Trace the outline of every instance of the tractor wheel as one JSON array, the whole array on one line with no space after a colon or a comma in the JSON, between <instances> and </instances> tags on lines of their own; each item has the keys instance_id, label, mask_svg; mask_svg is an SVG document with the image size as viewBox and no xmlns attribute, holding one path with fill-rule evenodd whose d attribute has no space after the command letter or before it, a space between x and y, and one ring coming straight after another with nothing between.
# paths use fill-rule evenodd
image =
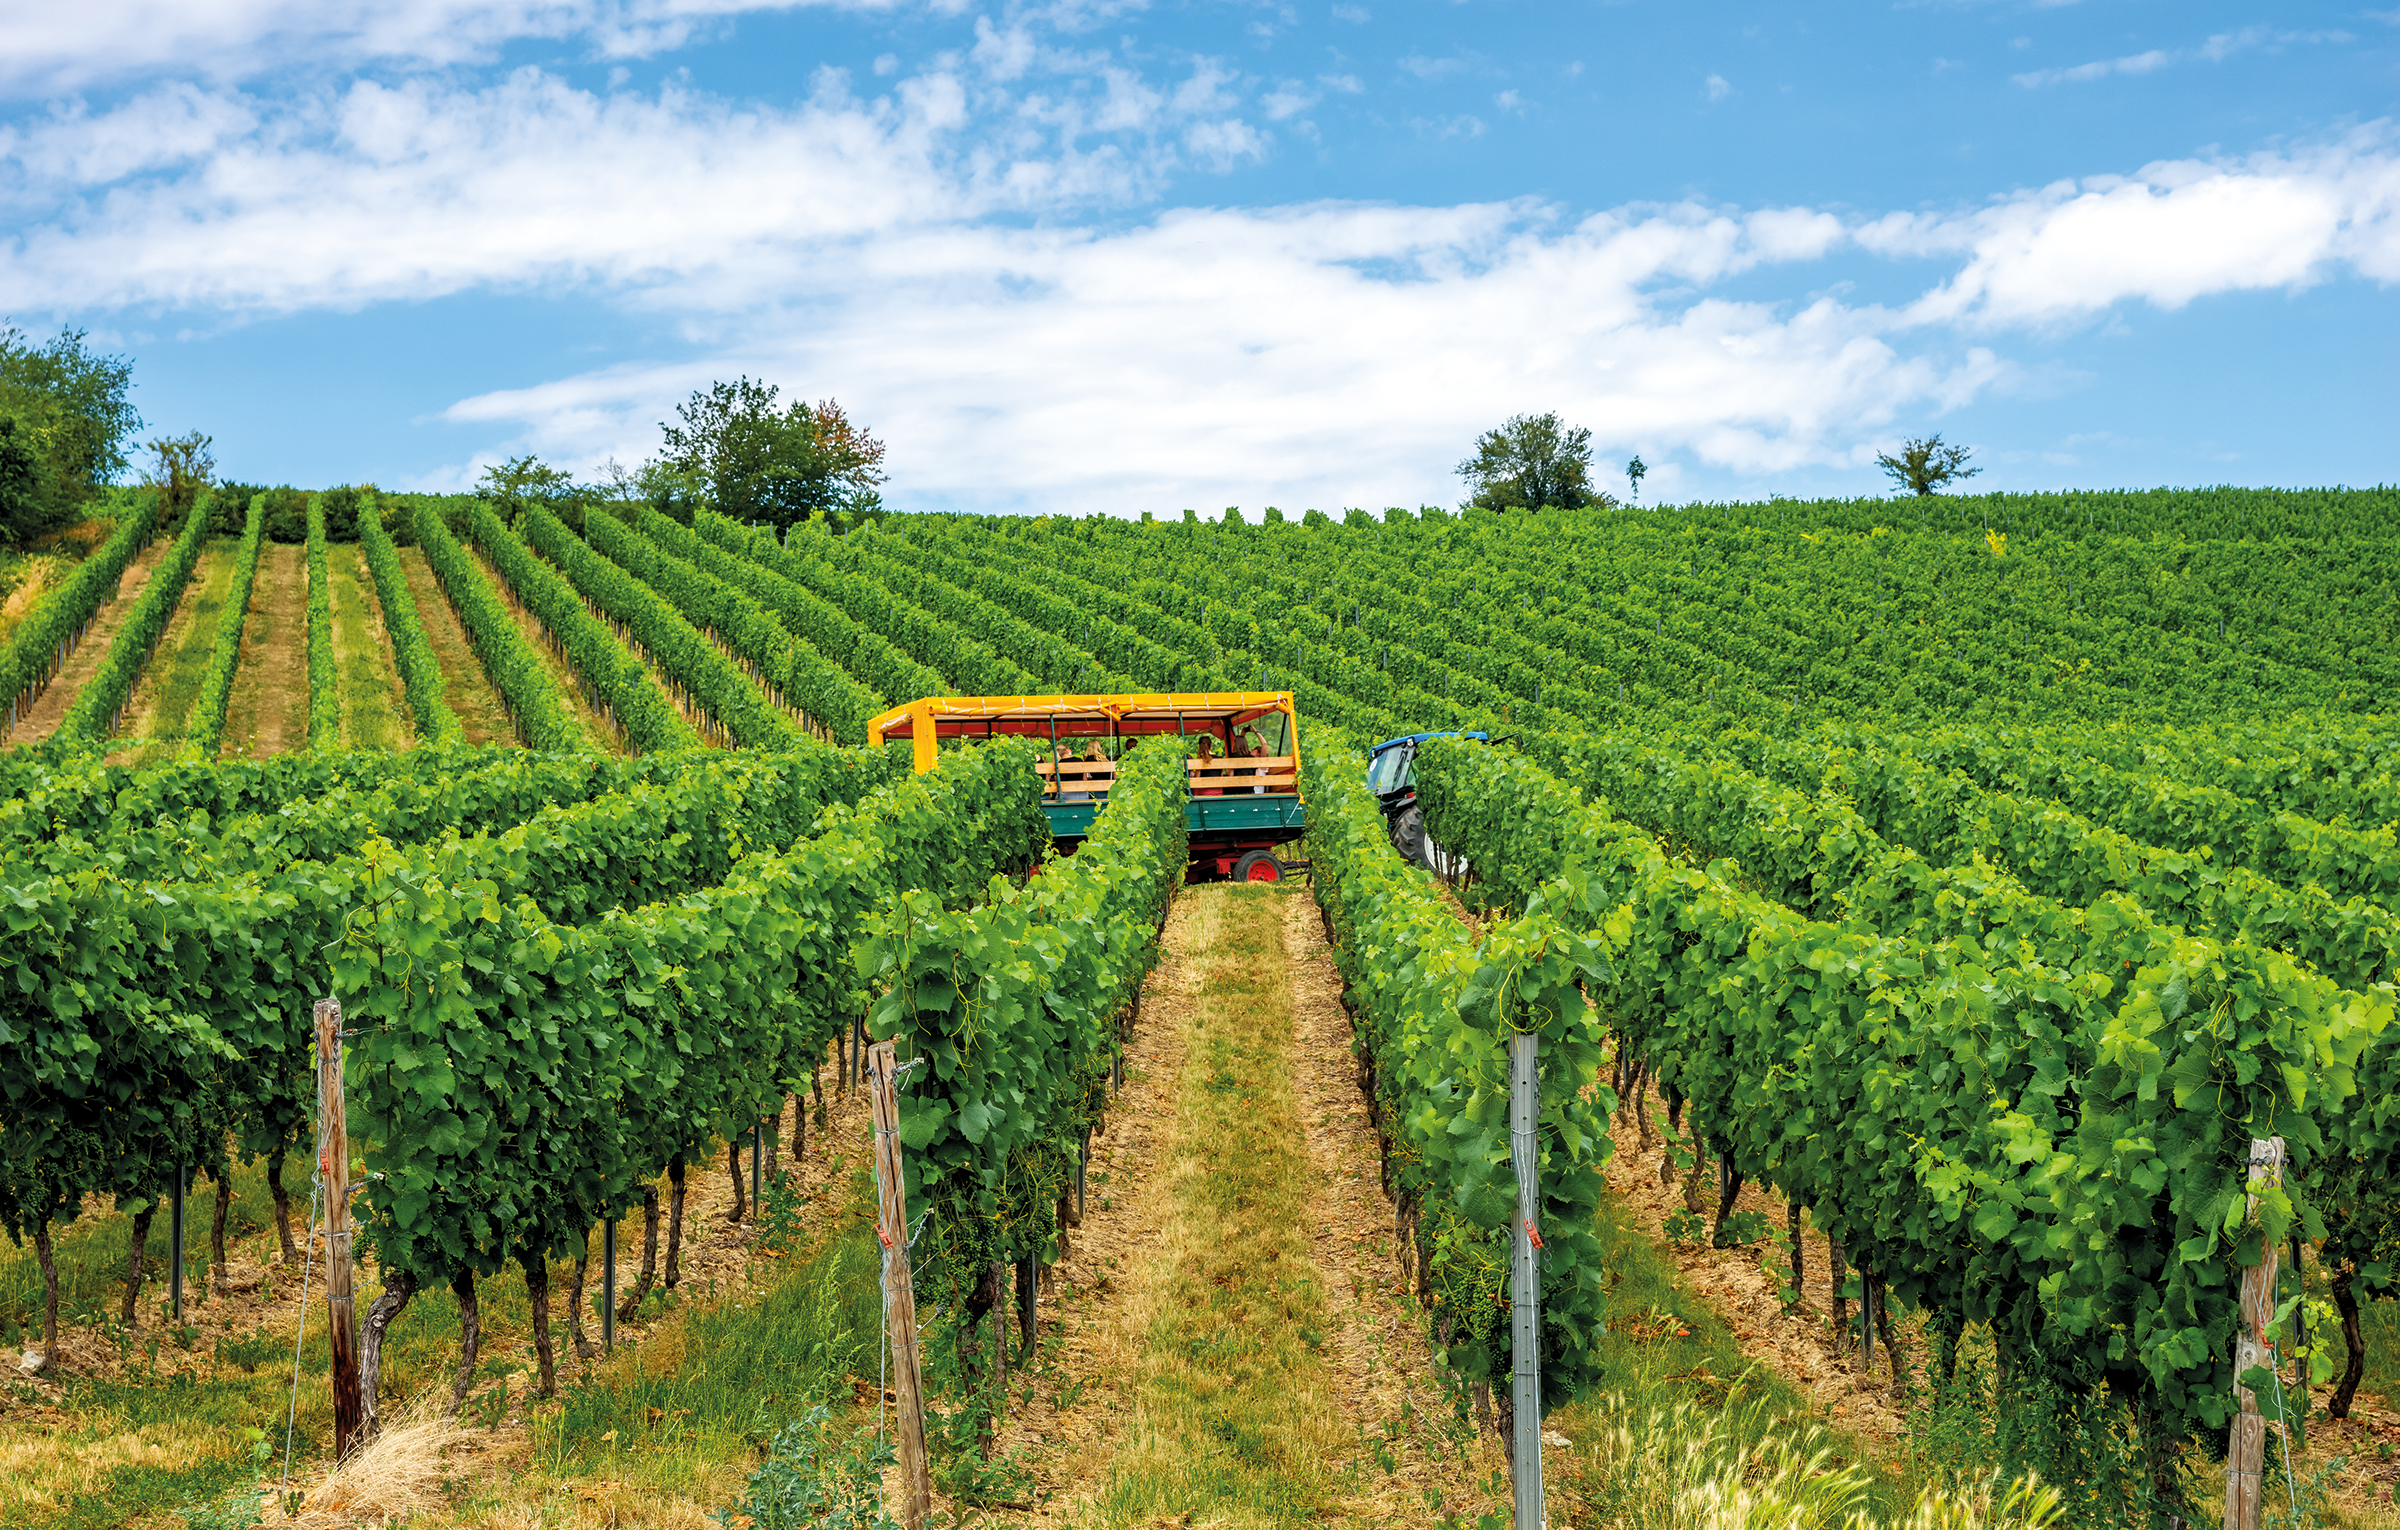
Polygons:
<instances>
[{"instance_id":1,"label":"tractor wheel","mask_svg":"<svg viewBox=\"0 0 2400 1530\"><path fill-rule=\"evenodd\" d=\"M1271 852L1264 850L1254 850L1242 856L1233 867L1232 878L1238 882L1256 882L1273 883L1282 880L1281 864Z\"/></svg>"},{"instance_id":2,"label":"tractor wheel","mask_svg":"<svg viewBox=\"0 0 2400 1530\"><path fill-rule=\"evenodd\" d=\"M1414 802L1390 819L1390 837L1395 848L1409 863L1422 867L1427 865L1427 840L1421 808Z\"/></svg>"}]
</instances>

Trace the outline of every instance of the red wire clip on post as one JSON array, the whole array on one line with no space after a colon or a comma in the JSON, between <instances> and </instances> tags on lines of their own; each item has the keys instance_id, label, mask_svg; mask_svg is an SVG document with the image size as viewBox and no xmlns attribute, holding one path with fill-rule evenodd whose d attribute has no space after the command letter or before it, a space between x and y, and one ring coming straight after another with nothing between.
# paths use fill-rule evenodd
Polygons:
<instances>
[{"instance_id":1,"label":"red wire clip on post","mask_svg":"<svg viewBox=\"0 0 2400 1530\"><path fill-rule=\"evenodd\" d=\"M1541 1237L1533 1222L1529 1218L1524 1225L1532 1246L1537 1251L1545 1246Z\"/></svg>"}]
</instances>

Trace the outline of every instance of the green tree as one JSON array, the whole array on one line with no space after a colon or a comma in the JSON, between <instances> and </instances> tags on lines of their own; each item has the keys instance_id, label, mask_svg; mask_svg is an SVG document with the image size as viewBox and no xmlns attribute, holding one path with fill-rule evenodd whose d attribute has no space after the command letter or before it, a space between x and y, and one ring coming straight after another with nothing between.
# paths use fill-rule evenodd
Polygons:
<instances>
[{"instance_id":1,"label":"green tree","mask_svg":"<svg viewBox=\"0 0 2400 1530\"><path fill-rule=\"evenodd\" d=\"M1981 469L1964 466L1971 450L1963 446L1944 444L1940 434L1927 438L1906 440L1899 455L1879 454L1877 461L1893 482L1895 491L1904 490L1920 496L1934 494L1943 484L1976 475Z\"/></svg>"},{"instance_id":2,"label":"green tree","mask_svg":"<svg viewBox=\"0 0 2400 1530\"><path fill-rule=\"evenodd\" d=\"M182 436L158 439L147 443L146 449L155 454L156 462L144 475L144 486L157 490L164 499L161 525L179 525L184 515L190 512L213 480L214 468L211 437L196 431Z\"/></svg>"},{"instance_id":3,"label":"green tree","mask_svg":"<svg viewBox=\"0 0 2400 1530\"><path fill-rule=\"evenodd\" d=\"M493 505L496 512L511 525L515 525L526 509L537 507L560 513L571 508L581 497L571 475L530 454L505 460L501 465L487 467L475 486L475 495ZM570 525L579 524L580 515L565 514Z\"/></svg>"},{"instance_id":4,"label":"green tree","mask_svg":"<svg viewBox=\"0 0 2400 1530\"><path fill-rule=\"evenodd\" d=\"M1517 416L1477 439L1476 452L1456 469L1474 488L1469 504L1489 509L1567 507L1614 504L1612 497L1592 489L1590 478L1593 451L1588 428L1567 428L1555 412Z\"/></svg>"},{"instance_id":5,"label":"green tree","mask_svg":"<svg viewBox=\"0 0 2400 1530\"><path fill-rule=\"evenodd\" d=\"M19 542L68 522L102 485L115 481L127 467L126 443L143 422L126 397L131 385L131 360L97 355L88 348L84 331L68 329L39 347L13 326L0 326L0 421L14 422L8 432L19 450L32 454L33 466L29 480L20 461L15 467L16 477L0 490L0 541Z\"/></svg>"},{"instance_id":6,"label":"green tree","mask_svg":"<svg viewBox=\"0 0 2400 1530\"><path fill-rule=\"evenodd\" d=\"M838 404L828 399L813 406L797 401L778 409L776 386L744 377L696 391L677 411L681 424L662 424L665 448L653 478L664 487L680 482L701 484L717 510L737 520L781 526L833 512L870 513L881 508L876 486L885 480L883 444L848 420Z\"/></svg>"}]
</instances>

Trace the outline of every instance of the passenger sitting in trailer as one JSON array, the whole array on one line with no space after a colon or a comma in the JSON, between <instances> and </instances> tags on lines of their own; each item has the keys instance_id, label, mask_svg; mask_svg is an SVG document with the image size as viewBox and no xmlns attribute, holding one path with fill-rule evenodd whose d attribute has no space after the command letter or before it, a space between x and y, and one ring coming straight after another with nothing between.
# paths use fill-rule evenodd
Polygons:
<instances>
[{"instance_id":1,"label":"passenger sitting in trailer","mask_svg":"<svg viewBox=\"0 0 2400 1530\"><path fill-rule=\"evenodd\" d=\"M1212 767L1216 764L1215 741L1212 735L1200 734L1198 739L1193 758L1200 767ZM1220 785L1204 785L1194 784L1191 790L1195 796L1217 796L1223 794L1224 788ZM1212 777L1198 777L1195 779L1212 779Z\"/></svg>"}]
</instances>

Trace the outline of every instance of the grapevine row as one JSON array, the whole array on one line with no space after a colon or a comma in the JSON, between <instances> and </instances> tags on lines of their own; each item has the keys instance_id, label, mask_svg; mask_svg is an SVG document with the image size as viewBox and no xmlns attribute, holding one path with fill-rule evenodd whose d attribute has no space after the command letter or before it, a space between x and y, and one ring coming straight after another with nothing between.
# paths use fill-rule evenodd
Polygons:
<instances>
[{"instance_id":1,"label":"grapevine row","mask_svg":"<svg viewBox=\"0 0 2400 1530\"><path fill-rule=\"evenodd\" d=\"M445 700L445 686L438 662L420 622L399 553L384 523L378 496L362 495L358 510L359 544L373 580L417 739L424 744L449 744L463 737L462 725Z\"/></svg>"},{"instance_id":2,"label":"grapevine row","mask_svg":"<svg viewBox=\"0 0 2400 1530\"><path fill-rule=\"evenodd\" d=\"M306 524L308 664L309 690L309 742L311 749L326 750L340 748L340 700L338 674L334 658L330 604L330 580L323 495L310 495Z\"/></svg>"},{"instance_id":3,"label":"grapevine row","mask_svg":"<svg viewBox=\"0 0 2400 1530\"><path fill-rule=\"evenodd\" d=\"M232 580L221 613L208 667L203 675L182 754L194 761L213 762L222 742L229 700L239 662L253 587L263 539L264 495L253 496L247 510L243 534L237 550Z\"/></svg>"},{"instance_id":4,"label":"grapevine row","mask_svg":"<svg viewBox=\"0 0 2400 1530\"><path fill-rule=\"evenodd\" d=\"M537 556L487 506L478 504L471 512L472 539L522 604L544 627L564 658L586 684L592 704L620 730L630 747L643 752L698 748L699 737L610 629L590 611L572 584Z\"/></svg>"},{"instance_id":5,"label":"grapevine row","mask_svg":"<svg viewBox=\"0 0 2400 1530\"><path fill-rule=\"evenodd\" d=\"M569 749L589 744L584 727L575 718L548 665L523 634L486 575L433 508L419 504L410 512L418 543L488 678L501 698L521 743L537 751Z\"/></svg>"}]
</instances>

